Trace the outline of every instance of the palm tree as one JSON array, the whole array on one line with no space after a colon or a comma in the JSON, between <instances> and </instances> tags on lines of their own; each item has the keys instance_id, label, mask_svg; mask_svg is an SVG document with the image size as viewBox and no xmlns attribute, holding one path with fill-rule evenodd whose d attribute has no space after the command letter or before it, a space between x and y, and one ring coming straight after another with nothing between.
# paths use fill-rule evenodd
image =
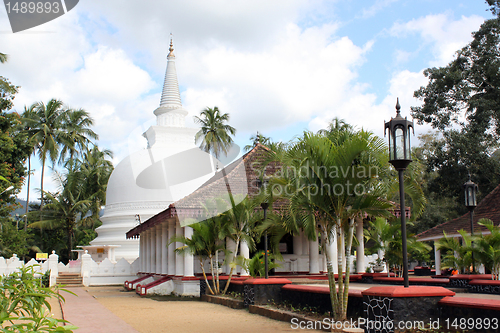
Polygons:
<instances>
[{"instance_id":1,"label":"palm tree","mask_svg":"<svg viewBox=\"0 0 500 333\"><path fill-rule=\"evenodd\" d=\"M302 228L310 239L316 239L319 233L325 235L327 264L332 309L336 320L346 319L350 269L348 263L343 268L343 260L338 260L338 272L345 272L345 280L339 275L338 290L334 277L331 248L333 244L333 234L337 234L337 251L344 256L351 253L354 230L354 219L365 215L390 217L388 209L393 206L383 198L384 194L377 178L377 171L388 167L385 145L382 140L370 133L363 131L355 132L350 128L342 127L331 131L315 134L307 132L297 141L285 149L270 153L269 161L279 162L288 172L281 173L277 178L271 180L271 185L282 193L287 193L288 205L285 210L288 214L284 222L286 230L297 230ZM346 247L342 247L342 238L344 238Z\"/></svg>"},{"instance_id":2,"label":"palm tree","mask_svg":"<svg viewBox=\"0 0 500 333\"><path fill-rule=\"evenodd\" d=\"M30 140L42 163L41 186L41 202L40 209L43 210L44 181L45 169L47 158L54 165L57 160L63 162L64 158L69 154L71 158L79 153L78 149L84 149L91 139L96 139L97 135L88 127L94 123L85 110L73 110L64 106L61 100L51 99L47 104L40 102L34 104L27 109L26 117L23 118L24 122L29 134Z\"/></svg>"},{"instance_id":3,"label":"palm tree","mask_svg":"<svg viewBox=\"0 0 500 333\"><path fill-rule=\"evenodd\" d=\"M62 148L60 154L59 162L63 163L68 155L71 160L74 156L86 151L88 146L91 142L91 139L98 140L98 135L90 128L93 124L93 121L88 112L82 109L72 110L74 109L66 109L62 114L62 118L64 131L61 133L60 138Z\"/></svg>"},{"instance_id":4,"label":"palm tree","mask_svg":"<svg viewBox=\"0 0 500 333\"><path fill-rule=\"evenodd\" d=\"M29 107L24 106L24 111L21 117L21 121L24 126L24 131L29 134L32 129L31 125L35 123L36 119L35 104L34 104ZM27 231L27 216L29 209L30 182L31 180L31 153L28 157L28 168L27 191L27 195L25 211L25 218L24 231ZM36 144L30 136L30 144L33 149L33 155L35 152Z\"/></svg>"},{"instance_id":5,"label":"palm tree","mask_svg":"<svg viewBox=\"0 0 500 333\"><path fill-rule=\"evenodd\" d=\"M260 218L257 213L256 209L261 201L253 200L247 197L243 200L235 200L239 202L236 206L233 199L223 204L230 209L224 208L225 212L220 216L224 219L222 235L233 240L235 244L235 249L228 261L230 268L230 270L227 283L223 292L225 294L229 286L233 273L234 267L236 262L237 252L241 241L245 241L250 249L254 249L255 245L254 240L251 235L253 227Z\"/></svg>"},{"instance_id":6,"label":"palm tree","mask_svg":"<svg viewBox=\"0 0 500 333\"><path fill-rule=\"evenodd\" d=\"M227 113L221 114L218 108L216 105L213 109L208 107L203 110L200 114L200 117L196 116L194 118L195 122L201 125L201 128L194 138L197 142L201 140L200 148L207 152L211 152L217 159L221 153L227 154L233 142L231 136L235 135L236 131L233 127L227 124L229 120L229 114Z\"/></svg>"},{"instance_id":7,"label":"palm tree","mask_svg":"<svg viewBox=\"0 0 500 333\"><path fill-rule=\"evenodd\" d=\"M95 223L98 219L100 210L104 204L105 206L107 184L110 176L114 168L112 162L106 158L113 158L113 153L109 150L106 149L101 151L98 146L94 145L91 150L87 149L83 155L82 159L78 164L85 180L83 189L85 198L91 201L90 209L92 213L92 229L95 230Z\"/></svg>"},{"instance_id":8,"label":"palm tree","mask_svg":"<svg viewBox=\"0 0 500 333\"><path fill-rule=\"evenodd\" d=\"M262 144L266 146L270 145L271 143L271 139L270 137L266 137L261 134L258 131L257 134L250 137L250 141L253 143L251 145L247 145L244 147L244 151L247 152L254 148L258 143Z\"/></svg>"},{"instance_id":9,"label":"palm tree","mask_svg":"<svg viewBox=\"0 0 500 333\"><path fill-rule=\"evenodd\" d=\"M4 63L7 62L8 58L8 55L3 53L0 53L0 63Z\"/></svg>"},{"instance_id":10,"label":"palm tree","mask_svg":"<svg viewBox=\"0 0 500 333\"><path fill-rule=\"evenodd\" d=\"M459 269L462 273L469 269L472 264L472 251L471 242L472 240L470 236L465 230L462 229L458 231L462 238L463 244L461 244L459 238L449 237L443 231L444 237L438 240L436 248L444 253L444 255L442 259L443 263L443 267L455 268Z\"/></svg>"},{"instance_id":11,"label":"palm tree","mask_svg":"<svg viewBox=\"0 0 500 333\"><path fill-rule=\"evenodd\" d=\"M67 244L68 258L71 259L71 251L73 247L73 241L75 229L86 222L89 218L83 218L87 213L91 202L84 197L83 185L85 181L83 173L79 172L74 165L67 165L67 170L65 174L55 173L55 178L59 185L58 192L54 194L47 192L44 193L50 202L45 206L44 214L40 220L29 225L30 228L49 229L49 230L60 229L64 229L67 237Z\"/></svg>"},{"instance_id":12,"label":"palm tree","mask_svg":"<svg viewBox=\"0 0 500 333\"><path fill-rule=\"evenodd\" d=\"M63 101L52 99L46 104L42 102L33 104L29 109L34 110L34 114L30 114L28 118L25 118L26 124L30 127L29 132L30 140L42 163L41 184L41 201L40 210L42 210L44 202L43 198L44 194L44 187L43 187L46 162L48 158L54 164L59 156L59 148L61 144L61 135L63 131L63 119L62 115L63 109Z\"/></svg>"},{"instance_id":13,"label":"palm tree","mask_svg":"<svg viewBox=\"0 0 500 333\"><path fill-rule=\"evenodd\" d=\"M211 294L218 294L220 291L218 280L218 263L216 262L214 267L214 261L216 258L216 254L224 250L224 246L221 235L222 227L222 221L218 215L207 219L199 223L192 224L193 234L191 238L173 236L169 241L169 244L176 242L180 242L186 245L176 249L176 253L184 254L189 253L198 256L206 284ZM210 269L212 277L212 288L207 279L204 262L208 258L210 262Z\"/></svg>"},{"instance_id":14,"label":"palm tree","mask_svg":"<svg viewBox=\"0 0 500 333\"><path fill-rule=\"evenodd\" d=\"M474 252L478 259L487 269L491 270L492 274L492 278L500 279L500 227L494 225L492 221L488 219L482 219L478 221L478 224L486 227L491 233L487 235L483 235L474 239L475 248L474 246Z\"/></svg>"}]
</instances>

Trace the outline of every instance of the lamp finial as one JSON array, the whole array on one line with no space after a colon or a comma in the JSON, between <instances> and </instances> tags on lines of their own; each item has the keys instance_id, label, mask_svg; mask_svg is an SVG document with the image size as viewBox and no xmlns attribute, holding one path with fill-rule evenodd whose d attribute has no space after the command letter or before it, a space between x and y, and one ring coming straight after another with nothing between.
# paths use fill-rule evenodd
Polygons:
<instances>
[{"instance_id":1,"label":"lamp finial","mask_svg":"<svg viewBox=\"0 0 500 333\"><path fill-rule=\"evenodd\" d=\"M397 116L400 115L400 111L401 107L399 103L399 97L397 97L397 105L396 103Z\"/></svg>"}]
</instances>

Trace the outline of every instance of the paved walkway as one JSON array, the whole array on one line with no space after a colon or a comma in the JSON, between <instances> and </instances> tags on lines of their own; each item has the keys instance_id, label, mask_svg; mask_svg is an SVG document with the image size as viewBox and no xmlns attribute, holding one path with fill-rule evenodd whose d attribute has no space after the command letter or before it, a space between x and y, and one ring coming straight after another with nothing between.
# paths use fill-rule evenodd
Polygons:
<instances>
[{"instance_id":1,"label":"paved walkway","mask_svg":"<svg viewBox=\"0 0 500 333\"><path fill-rule=\"evenodd\" d=\"M67 321L80 328L75 332L82 333L97 333L104 332L109 333L113 332L126 333L140 333L112 312L98 302L93 296L88 293L86 288L77 288L66 288L78 296L62 292L62 294L66 301L63 305L63 316Z\"/></svg>"},{"instance_id":2,"label":"paved walkway","mask_svg":"<svg viewBox=\"0 0 500 333\"><path fill-rule=\"evenodd\" d=\"M196 332L215 333L233 331L236 327L239 333L291 332L298 331L292 329L290 323L276 321L240 310L236 310L210 303L191 301L159 301L149 298L140 297L133 292L124 292L123 287L109 286L110 287L68 288L78 296L62 293L66 300L63 306L64 318L74 325L79 327L76 333L142 333L155 332L181 333ZM500 300L500 295L461 293L457 293L456 297L469 297L483 299L495 299ZM350 283L350 289L363 290L375 286L374 284ZM325 280L324 288L329 288Z\"/></svg>"}]
</instances>

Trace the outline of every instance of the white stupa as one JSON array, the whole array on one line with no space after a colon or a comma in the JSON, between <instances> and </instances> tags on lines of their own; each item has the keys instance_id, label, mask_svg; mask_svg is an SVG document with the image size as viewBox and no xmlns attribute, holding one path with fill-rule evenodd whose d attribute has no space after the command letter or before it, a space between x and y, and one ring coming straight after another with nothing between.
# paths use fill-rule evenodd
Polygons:
<instances>
[{"instance_id":1,"label":"white stupa","mask_svg":"<svg viewBox=\"0 0 500 333\"><path fill-rule=\"evenodd\" d=\"M166 209L170 204L191 193L212 176L215 168L208 155L195 146L195 135L198 129L185 127L185 118L188 112L182 108L173 51L173 44L171 39L167 63L166 72L160 105L154 112L157 120L156 125L150 127L143 135L148 141L148 148L132 154L120 162L115 168L109 180L106 195L106 206L101 220L104 224L96 230L99 236L90 243L89 252L94 255L90 250L111 245L115 249L114 257L118 260L122 257L131 262L139 256L139 239L126 239L126 232L138 224L138 216L143 223L152 216ZM100 249L101 257L107 257Z\"/></svg>"}]
</instances>

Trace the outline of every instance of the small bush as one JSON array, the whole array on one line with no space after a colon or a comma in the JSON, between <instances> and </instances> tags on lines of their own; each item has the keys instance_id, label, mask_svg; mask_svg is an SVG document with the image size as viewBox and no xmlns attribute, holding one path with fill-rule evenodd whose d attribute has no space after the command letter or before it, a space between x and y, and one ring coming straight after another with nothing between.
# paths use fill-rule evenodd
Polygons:
<instances>
[{"instance_id":1,"label":"small bush","mask_svg":"<svg viewBox=\"0 0 500 333\"><path fill-rule=\"evenodd\" d=\"M44 287L39 273L35 273L33 266L23 267L6 277L0 276L0 332L73 332L77 327L71 325L63 326L67 321L50 317L51 307L47 299L54 297L61 301L65 300L59 293L57 287Z\"/></svg>"}]
</instances>

